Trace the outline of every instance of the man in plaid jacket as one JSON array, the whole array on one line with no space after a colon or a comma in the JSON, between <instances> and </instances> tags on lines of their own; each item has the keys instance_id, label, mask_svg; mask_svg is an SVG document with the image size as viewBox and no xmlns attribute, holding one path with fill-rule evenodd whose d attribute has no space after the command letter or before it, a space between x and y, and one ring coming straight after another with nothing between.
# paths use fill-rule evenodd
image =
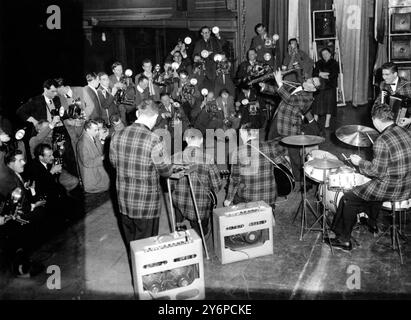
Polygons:
<instances>
[{"instance_id":1,"label":"man in plaid jacket","mask_svg":"<svg viewBox=\"0 0 411 320\"><path fill-rule=\"evenodd\" d=\"M325 240L338 248L348 251L352 249L350 240L351 236L351 232L357 220L357 214L365 210L369 218L369 222L370 231L374 232L378 232L376 225L376 220L383 201L398 200L405 200L411 198L411 131L393 124L393 114L389 105L385 104L379 105L375 105L372 111L372 118L374 125L381 134L375 142L373 147L374 157L372 162L364 160L360 157L356 155L351 155L351 160L353 164L358 166L361 173L373 178L370 181L363 185L356 187L350 191L345 193L340 202L334 219L332 228L337 237Z\"/></svg>"},{"instance_id":2,"label":"man in plaid jacket","mask_svg":"<svg viewBox=\"0 0 411 320\"><path fill-rule=\"evenodd\" d=\"M208 155L203 148L203 137L201 132L196 129L189 129L184 133L184 138L188 145L183 152L176 153L173 157L173 163L177 164L190 165L192 170L189 174L192 182L195 197L197 204L203 230L206 236L208 233L209 218L212 207L212 203L207 194L209 190L214 191L216 195L222 188L222 181L217 167L212 156ZM191 195L187 177L183 177L178 180L171 180L171 184L174 190L173 195L173 202L176 208L177 223L181 223L185 218L189 220L192 228L200 235L198 223L198 219L195 213L194 206Z\"/></svg>"},{"instance_id":3,"label":"man in plaid jacket","mask_svg":"<svg viewBox=\"0 0 411 320\"><path fill-rule=\"evenodd\" d=\"M110 146L110 159L116 171L116 186L121 220L127 245L131 241L158 235L160 211L160 196L162 192L159 181L160 176L168 177L172 172L172 165L165 149L158 136L151 131L155 124L158 116L158 106L151 100L144 100L140 105L137 113L138 121L113 135Z\"/></svg>"},{"instance_id":4,"label":"man in plaid jacket","mask_svg":"<svg viewBox=\"0 0 411 320\"><path fill-rule=\"evenodd\" d=\"M227 196L224 205L227 206L244 202L263 201L270 205L274 208L277 195L277 188L274 175L274 166L269 160L258 152L259 150L276 163L280 163L290 167L284 156L286 151L275 141L263 141L259 138L258 129L251 129L249 125L244 125L240 131L241 138L244 144L233 152L232 161L232 169Z\"/></svg>"},{"instance_id":5,"label":"man in plaid jacket","mask_svg":"<svg viewBox=\"0 0 411 320\"><path fill-rule=\"evenodd\" d=\"M279 136L284 137L301 134L301 129L304 116L310 123L315 121L310 111L311 105L313 101L313 93L322 87L323 85L322 81L317 77L307 79L301 86L296 88L291 92L284 87L282 80L282 75L280 71L276 71L274 74L278 87L278 89L265 83L260 83L261 89L263 93L271 94L278 93L282 99L273 118L272 124L268 136L268 140L271 140ZM301 174L302 166L300 154L300 148L288 146L288 151L291 161L292 170L296 181L301 181Z\"/></svg>"}]
</instances>

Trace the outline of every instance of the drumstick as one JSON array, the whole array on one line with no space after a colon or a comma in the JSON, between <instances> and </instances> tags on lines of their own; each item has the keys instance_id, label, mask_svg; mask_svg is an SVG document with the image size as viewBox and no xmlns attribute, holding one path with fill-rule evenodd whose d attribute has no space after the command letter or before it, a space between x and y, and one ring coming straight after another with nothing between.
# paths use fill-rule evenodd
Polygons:
<instances>
[{"instance_id":1,"label":"drumstick","mask_svg":"<svg viewBox=\"0 0 411 320\"><path fill-rule=\"evenodd\" d=\"M346 157L347 156L343 153L341 153L345 160L352 168L356 169L354 165L352 163L350 158Z\"/></svg>"},{"instance_id":2,"label":"drumstick","mask_svg":"<svg viewBox=\"0 0 411 320\"><path fill-rule=\"evenodd\" d=\"M374 144L374 142L368 133L366 132L367 137L368 137L372 144Z\"/></svg>"}]
</instances>

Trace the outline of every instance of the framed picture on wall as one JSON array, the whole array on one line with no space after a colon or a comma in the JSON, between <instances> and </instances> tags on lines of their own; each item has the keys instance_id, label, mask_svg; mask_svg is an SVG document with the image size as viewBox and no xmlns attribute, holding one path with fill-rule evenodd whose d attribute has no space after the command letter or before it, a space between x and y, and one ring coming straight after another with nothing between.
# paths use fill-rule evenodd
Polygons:
<instances>
[{"instance_id":1,"label":"framed picture on wall","mask_svg":"<svg viewBox=\"0 0 411 320\"><path fill-rule=\"evenodd\" d=\"M314 36L316 39L333 38L336 36L335 20L334 11L332 10L322 10L320 11L315 11L313 12L314 22Z\"/></svg>"}]
</instances>

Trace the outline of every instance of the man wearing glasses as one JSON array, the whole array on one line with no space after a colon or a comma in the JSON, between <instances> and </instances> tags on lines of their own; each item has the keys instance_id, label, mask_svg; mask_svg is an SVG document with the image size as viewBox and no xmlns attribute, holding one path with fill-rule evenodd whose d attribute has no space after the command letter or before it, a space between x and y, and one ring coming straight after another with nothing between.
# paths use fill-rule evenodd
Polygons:
<instances>
[{"instance_id":1,"label":"man wearing glasses","mask_svg":"<svg viewBox=\"0 0 411 320\"><path fill-rule=\"evenodd\" d=\"M288 86L286 82L283 82L282 74L279 70L274 73L278 88L264 83L260 83L262 93L273 94L278 93L282 99L274 115L268 135L268 141L280 137L284 137L296 135L300 135L302 131L303 117L310 123L316 124L314 119L310 111L311 105L313 101L313 92L317 91L324 85L321 79L317 77L307 79L301 86L295 87ZM301 181L301 174L302 166L300 154L300 149L292 146L288 146L288 150L291 162L292 169L296 182ZM292 89L287 91L286 86Z\"/></svg>"}]
</instances>

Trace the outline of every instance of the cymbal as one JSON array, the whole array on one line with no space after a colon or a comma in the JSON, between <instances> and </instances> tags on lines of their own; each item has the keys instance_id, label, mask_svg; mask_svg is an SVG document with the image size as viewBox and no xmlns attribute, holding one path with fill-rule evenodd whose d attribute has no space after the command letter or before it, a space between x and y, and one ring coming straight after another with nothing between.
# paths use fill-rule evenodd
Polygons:
<instances>
[{"instance_id":1,"label":"cymbal","mask_svg":"<svg viewBox=\"0 0 411 320\"><path fill-rule=\"evenodd\" d=\"M348 125L341 127L336 131L336 135L339 140L347 144L358 147L368 147L372 145L378 136L380 134L376 130L371 128L359 125Z\"/></svg>"},{"instance_id":2,"label":"cymbal","mask_svg":"<svg viewBox=\"0 0 411 320\"><path fill-rule=\"evenodd\" d=\"M324 158L322 159L315 159L308 162L307 161L307 165L309 165L317 169L331 169L338 168L344 166L344 164L342 161L338 160Z\"/></svg>"},{"instance_id":3,"label":"cymbal","mask_svg":"<svg viewBox=\"0 0 411 320\"><path fill-rule=\"evenodd\" d=\"M282 139L281 141L286 144L290 145L303 146L320 144L324 142L325 138L319 136L307 135L296 135L292 136L289 136Z\"/></svg>"}]
</instances>

